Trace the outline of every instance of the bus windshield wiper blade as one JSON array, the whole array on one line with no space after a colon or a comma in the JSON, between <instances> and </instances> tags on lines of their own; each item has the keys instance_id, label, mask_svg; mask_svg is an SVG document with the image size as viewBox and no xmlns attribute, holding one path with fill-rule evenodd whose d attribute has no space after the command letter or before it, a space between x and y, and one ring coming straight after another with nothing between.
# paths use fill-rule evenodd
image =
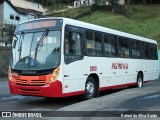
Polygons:
<instances>
[{"instance_id":1,"label":"bus windshield wiper blade","mask_svg":"<svg viewBox=\"0 0 160 120\"><path fill-rule=\"evenodd\" d=\"M35 49L35 59L36 61L38 50L38 48L43 45L43 38L48 35L49 30L47 28L43 33L37 44L36 48Z\"/></svg>"},{"instance_id":2,"label":"bus windshield wiper blade","mask_svg":"<svg viewBox=\"0 0 160 120\"><path fill-rule=\"evenodd\" d=\"M19 61L21 57L22 47L22 38L24 38L24 32L22 32L20 37L19 40L19 49L18 47L19 55Z\"/></svg>"}]
</instances>

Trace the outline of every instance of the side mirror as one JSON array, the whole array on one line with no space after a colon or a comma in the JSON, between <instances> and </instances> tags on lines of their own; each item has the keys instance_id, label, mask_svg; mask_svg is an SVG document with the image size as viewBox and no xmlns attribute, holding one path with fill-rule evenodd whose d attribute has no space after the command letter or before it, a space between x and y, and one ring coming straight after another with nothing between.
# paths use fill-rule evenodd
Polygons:
<instances>
[{"instance_id":1,"label":"side mirror","mask_svg":"<svg viewBox=\"0 0 160 120\"><path fill-rule=\"evenodd\" d=\"M18 39L19 38L15 35L12 36L14 36L13 40L14 39L12 44L12 48L15 49Z\"/></svg>"},{"instance_id":2,"label":"side mirror","mask_svg":"<svg viewBox=\"0 0 160 120\"><path fill-rule=\"evenodd\" d=\"M12 46L13 49L15 49L17 41L17 39L14 39Z\"/></svg>"}]
</instances>

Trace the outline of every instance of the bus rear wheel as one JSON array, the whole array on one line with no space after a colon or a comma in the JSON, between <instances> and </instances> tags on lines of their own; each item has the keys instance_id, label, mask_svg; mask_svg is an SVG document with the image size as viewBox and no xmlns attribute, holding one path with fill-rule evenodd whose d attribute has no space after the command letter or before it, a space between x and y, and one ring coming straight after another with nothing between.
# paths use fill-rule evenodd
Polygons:
<instances>
[{"instance_id":1,"label":"bus rear wheel","mask_svg":"<svg viewBox=\"0 0 160 120\"><path fill-rule=\"evenodd\" d=\"M94 78L92 77L88 77L88 78L85 85L85 90L84 99L86 100L96 97L98 92L97 90L97 86Z\"/></svg>"},{"instance_id":2,"label":"bus rear wheel","mask_svg":"<svg viewBox=\"0 0 160 120\"><path fill-rule=\"evenodd\" d=\"M140 88L143 87L143 78L141 74L138 74L137 77L137 83L136 87Z\"/></svg>"}]
</instances>

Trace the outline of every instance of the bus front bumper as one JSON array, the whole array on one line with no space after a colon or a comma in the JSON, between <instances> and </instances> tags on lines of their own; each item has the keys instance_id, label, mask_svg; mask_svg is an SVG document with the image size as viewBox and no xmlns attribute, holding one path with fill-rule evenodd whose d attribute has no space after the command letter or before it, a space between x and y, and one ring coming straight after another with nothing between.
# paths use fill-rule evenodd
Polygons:
<instances>
[{"instance_id":1,"label":"bus front bumper","mask_svg":"<svg viewBox=\"0 0 160 120\"><path fill-rule=\"evenodd\" d=\"M13 94L17 94L27 96L34 96L49 97L63 97L62 90L62 83L59 81L58 80L50 84L47 84L43 86L31 86L23 85L19 85L14 82L10 80L9 81L9 85L10 93Z\"/></svg>"}]
</instances>

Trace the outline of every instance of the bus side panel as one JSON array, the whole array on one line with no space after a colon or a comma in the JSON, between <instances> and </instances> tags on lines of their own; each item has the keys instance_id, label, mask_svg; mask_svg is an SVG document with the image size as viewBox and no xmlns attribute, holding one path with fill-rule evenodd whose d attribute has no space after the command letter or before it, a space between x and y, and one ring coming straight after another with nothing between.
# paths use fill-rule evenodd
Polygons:
<instances>
[{"instance_id":1,"label":"bus side panel","mask_svg":"<svg viewBox=\"0 0 160 120\"><path fill-rule=\"evenodd\" d=\"M107 69L109 68L107 62L106 63L106 58L102 57L89 57L85 56L83 60L81 60L75 61L67 65L64 65L64 75L68 75L70 77L64 77L64 93L66 93L78 91L84 91L85 89L85 85L86 81L89 76L90 75L94 74L98 75L101 88L102 87L106 87L108 84L108 86L110 85L106 82L111 79L111 71ZM65 86L68 86L66 89ZM107 74L104 72L108 72ZM111 65L110 66L111 68Z\"/></svg>"},{"instance_id":2,"label":"bus side panel","mask_svg":"<svg viewBox=\"0 0 160 120\"><path fill-rule=\"evenodd\" d=\"M63 87L63 93L66 93L78 91L83 91L85 88L85 81L87 76L84 76L84 73L88 73L85 71L87 71L86 67L83 64L83 62L86 62L83 60L77 60L79 61L75 61L71 63L67 64L64 63L64 75L63 84L64 82Z\"/></svg>"},{"instance_id":3,"label":"bus side panel","mask_svg":"<svg viewBox=\"0 0 160 120\"><path fill-rule=\"evenodd\" d=\"M144 61L139 59L129 59L130 63L129 66L130 72L130 76L129 76L131 80L131 81L136 83L137 81L137 76L139 71L140 73L140 70L143 74L144 68Z\"/></svg>"},{"instance_id":4,"label":"bus side panel","mask_svg":"<svg viewBox=\"0 0 160 120\"><path fill-rule=\"evenodd\" d=\"M159 68L158 61L156 60L146 60L142 61L144 62L144 69L145 67L144 72L144 81L153 80L160 78L159 77Z\"/></svg>"}]
</instances>

